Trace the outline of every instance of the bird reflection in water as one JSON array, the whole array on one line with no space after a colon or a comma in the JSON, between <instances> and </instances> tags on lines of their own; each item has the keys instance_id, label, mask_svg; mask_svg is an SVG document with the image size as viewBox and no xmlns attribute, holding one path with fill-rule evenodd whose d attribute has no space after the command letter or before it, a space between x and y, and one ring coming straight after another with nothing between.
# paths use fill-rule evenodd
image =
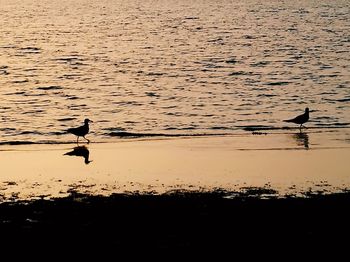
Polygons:
<instances>
[{"instance_id":1,"label":"bird reflection in water","mask_svg":"<svg viewBox=\"0 0 350 262\"><path fill-rule=\"evenodd\" d=\"M84 160L85 164L88 164L93 161L90 161L89 158L89 151L87 147L85 146L76 146L78 147L74 147L73 150L66 153L63 155L78 156L84 157Z\"/></svg>"},{"instance_id":2,"label":"bird reflection in water","mask_svg":"<svg viewBox=\"0 0 350 262\"><path fill-rule=\"evenodd\" d=\"M309 137L307 133L303 132L301 132L293 134L293 136L297 142L298 145L300 146L304 146L305 149L309 149Z\"/></svg>"}]
</instances>

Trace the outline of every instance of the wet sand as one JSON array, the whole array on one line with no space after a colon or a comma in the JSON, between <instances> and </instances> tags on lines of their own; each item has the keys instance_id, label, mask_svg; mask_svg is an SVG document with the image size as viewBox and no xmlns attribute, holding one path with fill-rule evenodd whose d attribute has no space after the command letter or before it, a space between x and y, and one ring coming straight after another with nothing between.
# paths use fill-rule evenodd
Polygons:
<instances>
[{"instance_id":1,"label":"wet sand","mask_svg":"<svg viewBox=\"0 0 350 262\"><path fill-rule=\"evenodd\" d=\"M347 188L350 184L349 172L350 168L350 156L349 129L311 130L301 133L297 130L283 131L269 131L269 133L249 132L241 134L220 136L166 138L120 139L110 143L101 143L81 144L78 148L76 144L1 145L0 149L1 168L0 189L0 202L68 196L70 191L88 194L108 195L112 193L141 192L160 194L173 190L185 189L195 191L211 191L218 188L230 191L235 191L248 187L262 187L276 190L278 195L301 195L309 191L335 192Z\"/></svg>"},{"instance_id":2,"label":"wet sand","mask_svg":"<svg viewBox=\"0 0 350 262\"><path fill-rule=\"evenodd\" d=\"M264 250L278 249L295 254L306 252L311 255L322 250L337 246L341 250L346 243L342 239L350 233L349 216L349 148L347 131L316 132L300 133L258 133L233 136L167 139L125 140L114 143L95 143L88 145L89 163L80 155L85 150L67 154L74 151L74 145L45 145L3 146L0 151L3 168L1 190L0 217L1 247L61 249L62 253L69 250L81 255L96 253L111 254L115 252L154 251L202 253L206 251L241 254L243 249Z\"/></svg>"}]
</instances>

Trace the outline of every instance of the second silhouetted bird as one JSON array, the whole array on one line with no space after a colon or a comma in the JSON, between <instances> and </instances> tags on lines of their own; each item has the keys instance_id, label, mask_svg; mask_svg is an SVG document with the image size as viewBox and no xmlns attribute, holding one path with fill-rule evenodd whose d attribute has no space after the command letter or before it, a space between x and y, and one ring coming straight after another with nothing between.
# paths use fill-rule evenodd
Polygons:
<instances>
[{"instance_id":1,"label":"second silhouetted bird","mask_svg":"<svg viewBox=\"0 0 350 262\"><path fill-rule=\"evenodd\" d=\"M80 136L81 137L82 137L90 143L90 140L85 137L88 134L89 130L89 122L94 122L88 119L85 119L84 121L84 125L83 125L79 127L74 128L70 128L66 131L69 133L73 134L77 136L77 144Z\"/></svg>"},{"instance_id":2,"label":"second silhouetted bird","mask_svg":"<svg viewBox=\"0 0 350 262\"><path fill-rule=\"evenodd\" d=\"M305 108L305 110L304 114L299 115L294 118L286 120L283 121L288 122L290 122L301 125L299 126L300 130L304 123L306 123L309 119L309 108Z\"/></svg>"}]
</instances>

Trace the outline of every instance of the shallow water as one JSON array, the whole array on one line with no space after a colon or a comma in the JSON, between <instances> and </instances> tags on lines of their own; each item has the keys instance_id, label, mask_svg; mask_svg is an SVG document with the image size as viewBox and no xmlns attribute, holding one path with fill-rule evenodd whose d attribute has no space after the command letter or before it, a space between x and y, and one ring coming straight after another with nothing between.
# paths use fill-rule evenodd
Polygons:
<instances>
[{"instance_id":1,"label":"shallow water","mask_svg":"<svg viewBox=\"0 0 350 262\"><path fill-rule=\"evenodd\" d=\"M350 20L350 1L204 1L125 1L113 0L90 1L84 0L68 1L0 0L0 98L0 142L16 141L47 142L51 143L73 141L72 135L62 135L67 128L81 124L86 117L94 120L89 137L94 141L117 139L111 133L121 131L140 133L194 134L203 133L237 133L247 126L281 127L294 125L281 121L303 112L307 105L311 110L311 119L307 125L312 127L337 127L350 125L350 40L349 36Z\"/></svg>"},{"instance_id":2,"label":"shallow water","mask_svg":"<svg viewBox=\"0 0 350 262\"><path fill-rule=\"evenodd\" d=\"M250 134L188 138L163 138L132 140L126 140L110 143L95 143L77 146L71 145L4 145L0 151L1 167L0 190L0 202L28 199L63 197L73 192L104 195L127 192L160 194L176 190L180 190L212 192L218 189L228 191L232 196L237 192L246 192L264 197L282 197L290 195L324 194L349 190L350 186L349 169L350 145L344 143L344 139L350 137L342 132L335 132L329 130L325 132L292 132L279 134L257 135Z\"/></svg>"}]
</instances>

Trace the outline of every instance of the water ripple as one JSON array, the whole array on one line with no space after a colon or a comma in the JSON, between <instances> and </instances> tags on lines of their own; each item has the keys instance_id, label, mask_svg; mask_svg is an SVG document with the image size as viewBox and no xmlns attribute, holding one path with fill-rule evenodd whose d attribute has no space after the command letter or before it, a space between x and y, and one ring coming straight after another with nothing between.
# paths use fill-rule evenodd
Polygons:
<instances>
[{"instance_id":1,"label":"water ripple","mask_svg":"<svg viewBox=\"0 0 350 262\"><path fill-rule=\"evenodd\" d=\"M282 120L299 113L307 106L314 110L310 116L310 125L316 127L331 125L336 127L350 122L349 85L350 53L348 31L349 26L348 5L343 1L299 1L298 3L266 1L262 4L258 1L203 1L181 1L175 5L168 0L164 4L155 5L148 1L96 1L86 6L85 0L69 1L52 1L12 0L0 4L1 24L6 25L0 33L0 94L3 99L0 108L0 140L12 140L50 141L57 130L82 124L84 118L91 118L94 122L91 126L91 136L96 138L106 132L114 132L116 126L125 132L143 134L147 131L157 134L165 130L171 132L198 133L204 130L214 133L241 130L240 126L259 126L275 128L286 127ZM66 140L63 135L56 138L61 141ZM26 133L35 127L38 132Z\"/></svg>"}]
</instances>

